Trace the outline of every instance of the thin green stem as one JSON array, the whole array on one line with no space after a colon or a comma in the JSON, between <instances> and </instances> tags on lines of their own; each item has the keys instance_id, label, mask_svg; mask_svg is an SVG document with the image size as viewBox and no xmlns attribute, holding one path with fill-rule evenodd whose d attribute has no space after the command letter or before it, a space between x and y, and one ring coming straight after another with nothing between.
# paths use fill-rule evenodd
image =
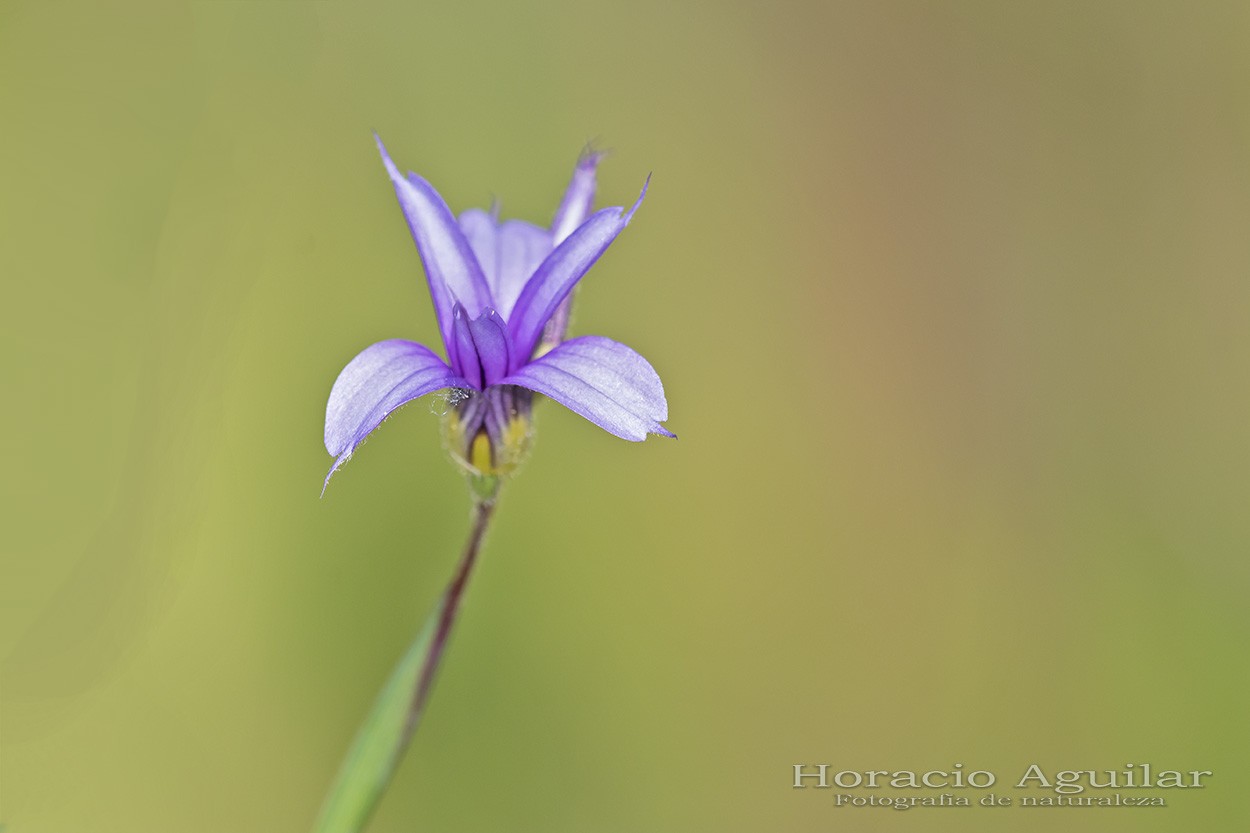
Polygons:
<instances>
[{"instance_id":1,"label":"thin green stem","mask_svg":"<svg viewBox=\"0 0 1250 833\"><path fill-rule=\"evenodd\" d=\"M315 833L361 833L390 783L392 776L420 721L445 650L495 506L493 499L479 499L475 501L472 527L454 576L420 632L391 674L356 736L323 807L314 829Z\"/></svg>"}]
</instances>

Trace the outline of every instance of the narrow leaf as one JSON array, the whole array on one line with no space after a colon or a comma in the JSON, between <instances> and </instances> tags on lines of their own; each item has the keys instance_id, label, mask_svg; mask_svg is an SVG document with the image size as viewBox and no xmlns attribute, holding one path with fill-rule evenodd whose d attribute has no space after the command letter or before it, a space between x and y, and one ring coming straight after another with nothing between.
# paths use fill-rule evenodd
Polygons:
<instances>
[{"instance_id":1,"label":"narrow leaf","mask_svg":"<svg viewBox=\"0 0 1250 833\"><path fill-rule=\"evenodd\" d=\"M455 575L414 641L391 674L356 737L325 801L313 833L361 833L388 786L400 759L416 729L426 704L484 536L494 509L493 495L475 501L474 521Z\"/></svg>"},{"instance_id":2,"label":"narrow leaf","mask_svg":"<svg viewBox=\"0 0 1250 833\"><path fill-rule=\"evenodd\" d=\"M446 596L440 601L380 692L367 718L358 733L322 809L313 833L357 833L363 829L388 785L420 715L412 707L421 690L428 687L434 669L428 662L433 641L446 608Z\"/></svg>"}]
</instances>

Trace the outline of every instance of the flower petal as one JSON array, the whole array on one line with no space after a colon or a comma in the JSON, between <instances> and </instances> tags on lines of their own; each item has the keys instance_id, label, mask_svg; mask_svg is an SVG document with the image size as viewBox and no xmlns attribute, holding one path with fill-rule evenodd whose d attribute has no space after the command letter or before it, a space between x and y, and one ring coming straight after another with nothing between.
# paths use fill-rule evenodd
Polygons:
<instances>
[{"instance_id":1,"label":"flower petal","mask_svg":"<svg viewBox=\"0 0 1250 833\"><path fill-rule=\"evenodd\" d=\"M423 345L400 339L393 339L371 345L349 362L335 381L327 405L325 431L325 444L328 452L337 458L325 481L348 459L363 440L395 409L420 396L444 388L469 388L468 383L448 367L441 358Z\"/></svg>"},{"instance_id":2,"label":"flower petal","mask_svg":"<svg viewBox=\"0 0 1250 833\"><path fill-rule=\"evenodd\" d=\"M645 183L639 198L627 213L619 206L598 211L580 226L543 261L526 285L508 319L509 326L516 355L526 357L532 354L539 334L558 306L585 273L603 253L630 221L645 196L647 188Z\"/></svg>"},{"instance_id":3,"label":"flower petal","mask_svg":"<svg viewBox=\"0 0 1250 833\"><path fill-rule=\"evenodd\" d=\"M479 390L483 389L481 365L473 339L469 324L470 320L463 306L457 303L453 308L453 319L452 330L448 344L452 368L471 384L472 389Z\"/></svg>"},{"instance_id":4,"label":"flower petal","mask_svg":"<svg viewBox=\"0 0 1250 833\"><path fill-rule=\"evenodd\" d=\"M484 314L469 322L469 329L481 368L484 388L495 383L508 374L511 359L508 333L503 319L493 310L489 310Z\"/></svg>"},{"instance_id":5,"label":"flower petal","mask_svg":"<svg viewBox=\"0 0 1250 833\"><path fill-rule=\"evenodd\" d=\"M557 211L552 226L554 243L559 244L584 222L593 204L596 187L596 168L604 154L587 148L580 157L563 199ZM570 291L557 306L544 326L536 354L541 355L549 351L564 340L568 327L574 292Z\"/></svg>"},{"instance_id":6,"label":"flower petal","mask_svg":"<svg viewBox=\"0 0 1250 833\"><path fill-rule=\"evenodd\" d=\"M550 231L520 220L510 220L500 224L488 212L478 209L470 209L460 214L459 223L483 271L498 313L506 320L510 314L526 282L543 260L554 248Z\"/></svg>"},{"instance_id":7,"label":"flower petal","mask_svg":"<svg viewBox=\"0 0 1250 833\"><path fill-rule=\"evenodd\" d=\"M453 310L452 357L452 367L477 390L482 390L505 376L510 368L512 353L505 322L495 311L489 309L476 319L470 319L463 307L457 304Z\"/></svg>"},{"instance_id":8,"label":"flower petal","mask_svg":"<svg viewBox=\"0 0 1250 833\"><path fill-rule=\"evenodd\" d=\"M411 173L404 178L389 156L380 138L375 136L382 157L423 263L444 341L451 334L453 298L464 304L471 317L475 317L493 305L489 287L474 253L446 203L432 186L422 178Z\"/></svg>"},{"instance_id":9,"label":"flower petal","mask_svg":"<svg viewBox=\"0 0 1250 833\"><path fill-rule=\"evenodd\" d=\"M498 255L496 241L496 232L497 222L490 212L475 208L461 212L457 221L478 262L493 296L496 283L495 277L498 271Z\"/></svg>"},{"instance_id":10,"label":"flower petal","mask_svg":"<svg viewBox=\"0 0 1250 833\"><path fill-rule=\"evenodd\" d=\"M568 341L504 379L501 383L518 385L546 395L617 436L632 441L643 441L649 432L670 437L676 436L659 424L667 417L667 405L661 381L649 363L629 347L603 337L587 336Z\"/></svg>"},{"instance_id":11,"label":"flower petal","mask_svg":"<svg viewBox=\"0 0 1250 833\"><path fill-rule=\"evenodd\" d=\"M564 196L557 210L551 227L556 246L565 239L586 220L590 213L596 190L596 168L605 154L588 149L581 154Z\"/></svg>"}]
</instances>

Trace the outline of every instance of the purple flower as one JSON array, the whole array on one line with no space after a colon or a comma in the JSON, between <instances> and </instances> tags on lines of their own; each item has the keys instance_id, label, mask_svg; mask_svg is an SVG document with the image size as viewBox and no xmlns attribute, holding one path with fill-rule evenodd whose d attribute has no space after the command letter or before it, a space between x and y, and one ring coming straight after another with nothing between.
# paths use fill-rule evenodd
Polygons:
<instances>
[{"instance_id":1,"label":"purple flower","mask_svg":"<svg viewBox=\"0 0 1250 833\"><path fill-rule=\"evenodd\" d=\"M473 474L492 476L508 473L520 460L528 443L532 392L543 393L622 439L641 441L650 433L673 437L661 424L668 412L661 381L649 363L632 349L603 337L586 336L563 341L572 289L630 221L647 189L628 212L617 206L590 214L599 154L581 157L550 229L515 220L500 223L494 215L474 208L456 218L433 187L412 172L403 177L378 139L379 148L423 263L448 361L421 344L397 338L367 347L342 370L332 389L326 409L325 445L335 462L325 482L392 411L418 397L442 389L454 389L447 433L451 452Z\"/></svg>"}]
</instances>

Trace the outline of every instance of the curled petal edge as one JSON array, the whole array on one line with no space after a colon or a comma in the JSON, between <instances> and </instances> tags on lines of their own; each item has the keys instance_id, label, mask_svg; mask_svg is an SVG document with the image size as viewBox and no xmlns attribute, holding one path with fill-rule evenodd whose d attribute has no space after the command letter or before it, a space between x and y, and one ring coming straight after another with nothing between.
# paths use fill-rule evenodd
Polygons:
<instances>
[{"instance_id":1,"label":"curled petal edge","mask_svg":"<svg viewBox=\"0 0 1250 833\"><path fill-rule=\"evenodd\" d=\"M400 339L393 339L371 345L351 360L336 379L327 404L325 431L326 451L337 458L323 482L322 495L334 473L349 460L361 443L396 409L425 394L448 388L470 389L470 385L438 356L422 344Z\"/></svg>"}]
</instances>

